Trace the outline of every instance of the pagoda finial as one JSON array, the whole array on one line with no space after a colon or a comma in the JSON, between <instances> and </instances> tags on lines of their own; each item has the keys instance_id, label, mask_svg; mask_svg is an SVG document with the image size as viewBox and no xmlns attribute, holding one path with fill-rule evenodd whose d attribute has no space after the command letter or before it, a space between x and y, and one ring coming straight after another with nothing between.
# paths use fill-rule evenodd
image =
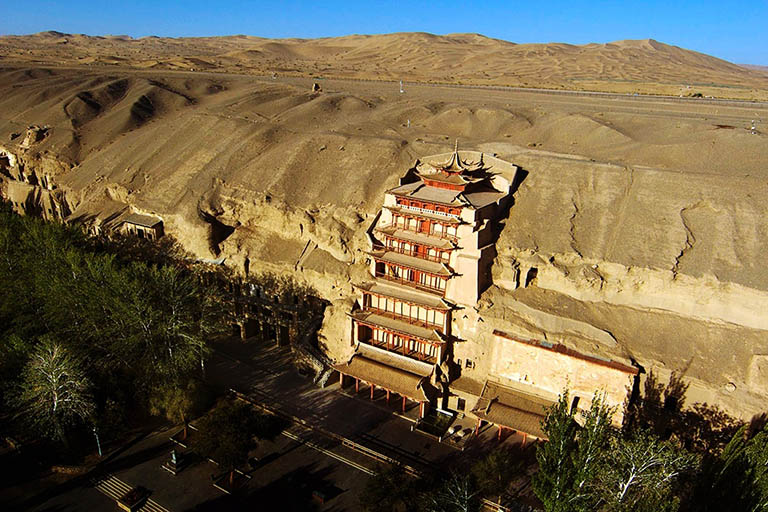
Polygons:
<instances>
[{"instance_id":1,"label":"pagoda finial","mask_svg":"<svg viewBox=\"0 0 768 512\"><path fill-rule=\"evenodd\" d=\"M458 139L455 139L455 145L454 152L458 157Z\"/></svg>"}]
</instances>

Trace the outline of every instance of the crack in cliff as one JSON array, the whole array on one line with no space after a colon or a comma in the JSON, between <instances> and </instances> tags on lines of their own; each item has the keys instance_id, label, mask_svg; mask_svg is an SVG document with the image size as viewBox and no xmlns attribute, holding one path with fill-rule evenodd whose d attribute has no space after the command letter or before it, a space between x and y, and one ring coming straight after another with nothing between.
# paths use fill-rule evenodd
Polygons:
<instances>
[{"instance_id":1,"label":"crack in cliff","mask_svg":"<svg viewBox=\"0 0 768 512\"><path fill-rule=\"evenodd\" d=\"M684 256L689 253L694 246L696 239L685 216L685 212L691 209L698 207L700 203L691 206L685 207L680 210L680 216L686 235L686 239L679 253L675 258L675 261L672 268L673 278L677 278L681 261Z\"/></svg>"},{"instance_id":2,"label":"crack in cliff","mask_svg":"<svg viewBox=\"0 0 768 512\"><path fill-rule=\"evenodd\" d=\"M574 209L572 214L569 219L570 226L569 233L571 239L570 244L571 248L577 253L579 257L584 257L580 251L577 246L577 243L575 237L575 219L580 212L579 207L577 203L577 198L574 194L571 199L571 203Z\"/></svg>"}]
</instances>

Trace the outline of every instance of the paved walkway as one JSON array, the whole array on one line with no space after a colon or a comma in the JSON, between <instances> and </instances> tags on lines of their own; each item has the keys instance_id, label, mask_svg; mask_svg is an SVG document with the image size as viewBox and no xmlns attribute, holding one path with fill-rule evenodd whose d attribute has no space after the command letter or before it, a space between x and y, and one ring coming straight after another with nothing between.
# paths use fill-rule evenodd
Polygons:
<instances>
[{"instance_id":1,"label":"paved walkway","mask_svg":"<svg viewBox=\"0 0 768 512\"><path fill-rule=\"evenodd\" d=\"M292 363L290 349L265 343L237 341L222 345L207 366L206 374L208 381L222 389L233 389L283 414L300 418L313 427L341 436L418 469L445 468L473 458L469 449L468 457L456 457L457 449L452 443L444 442L411 430L419 409L412 401L404 417L396 413L401 403L397 398L387 405L384 391L379 389L371 403L369 387L363 387L355 397L353 386L341 390L337 380L325 388L320 388L298 373ZM490 445L498 445L494 430L486 429L478 438L469 443L472 448L482 451ZM513 437L506 442L516 442Z\"/></svg>"}]
</instances>

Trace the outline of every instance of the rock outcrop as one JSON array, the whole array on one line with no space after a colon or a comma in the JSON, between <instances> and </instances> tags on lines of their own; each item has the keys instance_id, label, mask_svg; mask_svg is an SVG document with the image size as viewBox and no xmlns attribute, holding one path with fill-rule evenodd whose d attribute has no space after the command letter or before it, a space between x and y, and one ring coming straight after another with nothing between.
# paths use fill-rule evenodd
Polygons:
<instances>
[{"instance_id":1,"label":"rock outcrop","mask_svg":"<svg viewBox=\"0 0 768 512\"><path fill-rule=\"evenodd\" d=\"M346 92L324 83L325 94L312 96L306 85L221 78L53 73L0 71L0 192L27 213L111 227L131 209L163 216L165 231L201 258L220 258L240 272L262 270L289 273L313 286L330 303L320 330L319 345L333 358L349 353L347 316L354 299L351 281L364 281L366 270L366 232L374 221L383 194L419 156L449 151L457 135L462 144L521 166L525 176L517 179L514 201L499 238L491 288L484 293L477 308L463 311L459 324L461 337L486 347L495 329L562 344L599 357L631 361L662 376L676 371L691 383L687 402L704 401L746 419L765 410L768 390L768 276L762 266L768 240L765 136L713 128L709 113L638 121L626 112L597 112L593 102L579 115L554 103L530 107L469 92L446 92L446 101L435 101L435 88L409 87L408 95L388 95L380 85L348 84Z\"/></svg>"}]
</instances>

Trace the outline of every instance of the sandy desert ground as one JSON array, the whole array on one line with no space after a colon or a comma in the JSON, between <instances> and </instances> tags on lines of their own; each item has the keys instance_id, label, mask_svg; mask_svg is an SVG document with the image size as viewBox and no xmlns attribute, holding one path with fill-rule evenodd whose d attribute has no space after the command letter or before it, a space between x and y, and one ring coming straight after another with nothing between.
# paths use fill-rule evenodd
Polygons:
<instances>
[{"instance_id":1,"label":"sandy desert ground","mask_svg":"<svg viewBox=\"0 0 768 512\"><path fill-rule=\"evenodd\" d=\"M745 418L763 410L768 393L768 279L763 256L768 248L768 105L763 103L632 96L621 94L590 95L408 83L403 94L393 82L278 75L274 78L248 75L269 67L232 72L163 69L169 65L140 67L134 55L127 66L74 66L79 54L74 51L57 66L28 65L4 55L0 72L0 165L16 161L38 176L50 176L56 190L42 190L0 176L3 193L19 200L56 203L69 216L108 226L130 207L163 217L167 230L201 258L225 257L229 265L289 272L316 287L332 304L321 334L330 351L343 351L345 316L355 296L350 284L365 274L366 231L380 207L383 194L417 158L450 150L457 138L461 148L482 151L520 165L526 172L499 240L493 287L482 297L479 312L493 327L560 342L599 356L635 362L663 376L678 370L691 382L688 401L707 401ZM763 90L757 72L723 67L719 87ZM130 41L102 38L91 56L125 45L149 51L156 40ZM536 285L516 288L515 269L538 267ZM598 74L585 60L583 77L632 76L625 65ZM26 148L20 146L27 128L32 124L45 127L41 140ZM476 36L452 36L455 45L502 45ZM541 76L555 66L542 45ZM636 69L665 69L638 56ZM438 60L424 78L437 81L442 75ZM44 61L37 46L31 44L29 61ZM56 40L81 41L67 36L41 35ZM311 93L311 83L320 82L323 92ZM263 40L244 38L249 44L270 45ZM334 48L334 39L312 45ZM372 38L354 36L361 46ZM656 43L640 42L637 52ZM347 51L338 62L351 61Z\"/></svg>"},{"instance_id":2,"label":"sandy desert ground","mask_svg":"<svg viewBox=\"0 0 768 512\"><path fill-rule=\"evenodd\" d=\"M402 80L410 82L497 85L646 94L695 95L768 100L768 77L763 70L740 66L706 55L653 40L628 40L579 46L561 43L517 44L476 34L452 34L443 36L424 33L403 33L376 35L360 35L315 39L269 39L247 36L195 38L177 38L110 36L99 37L50 31L27 36L0 37L0 60L34 66L67 64L93 67L209 71L227 73L383 80Z\"/></svg>"}]
</instances>

